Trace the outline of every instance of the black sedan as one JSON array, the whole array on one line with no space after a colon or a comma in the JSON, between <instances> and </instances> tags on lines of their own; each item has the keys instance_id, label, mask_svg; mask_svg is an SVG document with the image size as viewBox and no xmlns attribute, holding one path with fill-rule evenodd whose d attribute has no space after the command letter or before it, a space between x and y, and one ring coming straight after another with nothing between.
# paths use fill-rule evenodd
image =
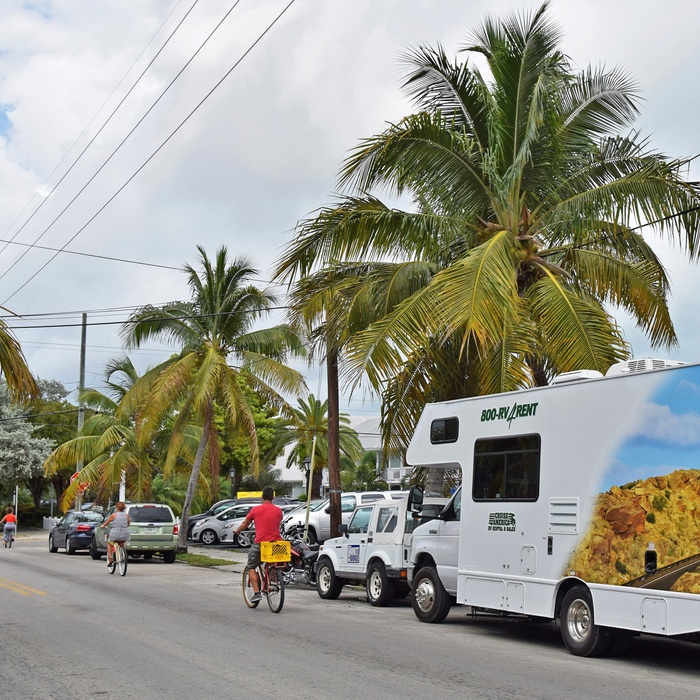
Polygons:
<instances>
[{"instance_id":1,"label":"black sedan","mask_svg":"<svg viewBox=\"0 0 700 700\"><path fill-rule=\"evenodd\" d=\"M94 528L103 521L103 514L92 511L69 511L63 517L51 530L49 534L49 551L54 554L60 547L65 549L67 554L73 554L77 549L89 549Z\"/></svg>"}]
</instances>

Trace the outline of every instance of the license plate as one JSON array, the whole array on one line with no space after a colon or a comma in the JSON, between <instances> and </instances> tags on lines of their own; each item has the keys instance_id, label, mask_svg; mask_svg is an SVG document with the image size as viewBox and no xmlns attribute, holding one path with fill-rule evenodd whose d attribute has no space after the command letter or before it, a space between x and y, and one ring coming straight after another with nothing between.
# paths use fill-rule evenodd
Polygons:
<instances>
[{"instance_id":1,"label":"license plate","mask_svg":"<svg viewBox=\"0 0 700 700\"><path fill-rule=\"evenodd\" d=\"M158 530L154 527L145 527L143 530L144 534L155 534L157 531Z\"/></svg>"}]
</instances>

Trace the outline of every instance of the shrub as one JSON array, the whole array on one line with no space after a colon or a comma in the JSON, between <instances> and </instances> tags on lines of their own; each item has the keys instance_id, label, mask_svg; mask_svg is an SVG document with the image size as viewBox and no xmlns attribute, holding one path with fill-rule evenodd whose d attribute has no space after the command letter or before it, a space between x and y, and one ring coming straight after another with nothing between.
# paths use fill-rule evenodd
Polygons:
<instances>
[{"instance_id":1,"label":"shrub","mask_svg":"<svg viewBox=\"0 0 700 700\"><path fill-rule=\"evenodd\" d=\"M656 520L655 515L653 512L649 512L646 516L646 521L649 523L654 524Z\"/></svg>"}]
</instances>

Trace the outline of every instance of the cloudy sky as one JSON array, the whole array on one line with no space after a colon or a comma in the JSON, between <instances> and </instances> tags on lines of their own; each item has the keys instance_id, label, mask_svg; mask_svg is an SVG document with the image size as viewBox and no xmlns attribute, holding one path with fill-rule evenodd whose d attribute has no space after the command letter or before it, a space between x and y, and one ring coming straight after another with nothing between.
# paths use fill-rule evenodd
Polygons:
<instances>
[{"instance_id":1,"label":"cloudy sky","mask_svg":"<svg viewBox=\"0 0 700 700\"><path fill-rule=\"evenodd\" d=\"M440 43L452 54L484 16L486 4L462 0L296 0L264 36L260 37L290 2L286 0L2 0L0 14L0 304L24 318L11 321L35 375L61 380L69 390L77 388L81 313L88 312L86 384L97 387L106 361L120 353L119 324L134 306L188 298L182 263L194 263L197 243L212 255L224 243L233 256L249 256L260 271L259 284L269 280L271 265L291 236L296 222L333 199L336 175L345 154L359 141L411 112L400 88L400 53L409 46ZM639 82L645 101L636 125L657 150L677 158L700 153L697 121L700 47L694 36L700 19L700 4L690 0L620 2L552 0L551 12L565 31L564 49L580 69L590 64L624 67ZM665 246L662 255L673 281L672 311L681 344L671 357L700 361L700 333L696 318L696 268ZM164 349L153 346L132 355L141 369L166 357ZM620 318L637 357L651 354L649 347L624 318ZM497 15L535 5L492 0L487 11ZM377 411L357 395L343 409L359 415ZM326 390L313 373L309 390L323 396Z\"/></svg>"}]
</instances>

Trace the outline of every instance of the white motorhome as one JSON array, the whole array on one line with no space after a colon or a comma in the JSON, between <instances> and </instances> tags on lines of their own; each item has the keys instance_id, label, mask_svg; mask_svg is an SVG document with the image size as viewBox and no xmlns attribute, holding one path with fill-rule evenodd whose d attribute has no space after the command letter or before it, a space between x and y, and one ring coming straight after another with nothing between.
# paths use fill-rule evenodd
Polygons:
<instances>
[{"instance_id":1,"label":"white motorhome","mask_svg":"<svg viewBox=\"0 0 700 700\"><path fill-rule=\"evenodd\" d=\"M412 604L418 618L427 622L440 622L453 602L491 611L559 620L563 640L572 653L585 656L602 655L622 646L635 633L678 635L700 632L700 365L643 360L614 365L605 377L595 372L569 373L547 387L426 405L406 454L409 464L462 469L462 488L438 519L415 529L411 556Z\"/></svg>"}]
</instances>

